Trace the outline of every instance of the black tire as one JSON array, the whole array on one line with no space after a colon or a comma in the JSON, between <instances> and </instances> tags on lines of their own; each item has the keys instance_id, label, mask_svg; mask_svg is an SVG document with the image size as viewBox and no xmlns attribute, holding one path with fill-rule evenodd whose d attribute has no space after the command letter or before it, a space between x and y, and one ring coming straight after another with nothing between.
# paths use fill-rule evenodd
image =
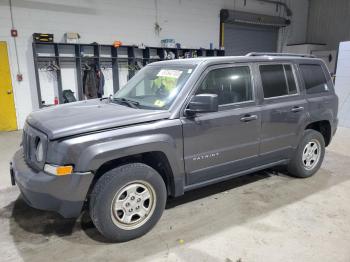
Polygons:
<instances>
[{"instance_id":1,"label":"black tire","mask_svg":"<svg viewBox=\"0 0 350 262\"><path fill-rule=\"evenodd\" d=\"M92 191L90 198L89 209L91 218L94 224L100 233L108 239L114 242L123 242L137 238L145 234L155 226L162 214L166 204L167 194L165 183L159 173L151 167L141 163L131 163L113 169L105 173L97 182ZM123 228L122 224L117 217L117 210L114 214L111 206L117 201L115 197L123 191L125 187L136 185L138 183L143 183L153 189L156 194L151 194L155 200L154 204L153 212L144 218L145 222L136 228ZM128 192L125 197L126 200L122 199L121 201L130 201L131 197ZM133 202L131 206L137 205L137 203ZM127 209L122 217L129 211ZM130 226L125 224L125 227ZM135 195L137 199L139 197Z\"/></svg>"},{"instance_id":2,"label":"black tire","mask_svg":"<svg viewBox=\"0 0 350 262\"><path fill-rule=\"evenodd\" d=\"M325 144L323 135L317 131L310 129L304 131L304 134L288 166L288 173L292 176L300 178L306 178L310 177L316 173L319 169L323 161L325 153ZM313 141L317 143L318 141L320 149L318 161L311 167L308 169L304 163L303 156L305 148L309 142L313 142Z\"/></svg>"}]
</instances>

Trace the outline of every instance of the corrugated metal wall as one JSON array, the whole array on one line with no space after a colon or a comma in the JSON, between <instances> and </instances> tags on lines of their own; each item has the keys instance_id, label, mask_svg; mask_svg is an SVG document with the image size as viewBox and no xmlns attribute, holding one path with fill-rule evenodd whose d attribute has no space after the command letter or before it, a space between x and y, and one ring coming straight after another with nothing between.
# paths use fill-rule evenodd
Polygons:
<instances>
[{"instance_id":1,"label":"corrugated metal wall","mask_svg":"<svg viewBox=\"0 0 350 262\"><path fill-rule=\"evenodd\" d=\"M326 43L329 49L337 49L339 45L339 42L343 41L350 40L350 0L310 0L309 11L308 27L307 32L307 42L318 43Z\"/></svg>"}]
</instances>

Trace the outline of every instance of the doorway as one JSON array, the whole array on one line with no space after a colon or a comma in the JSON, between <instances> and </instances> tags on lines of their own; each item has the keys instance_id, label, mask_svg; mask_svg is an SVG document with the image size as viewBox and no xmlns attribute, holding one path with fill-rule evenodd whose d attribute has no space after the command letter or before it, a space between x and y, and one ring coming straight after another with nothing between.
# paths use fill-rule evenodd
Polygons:
<instances>
[{"instance_id":1,"label":"doorway","mask_svg":"<svg viewBox=\"0 0 350 262\"><path fill-rule=\"evenodd\" d=\"M17 130L17 123L15 107L14 101L12 81L11 80L11 76L9 62L7 44L5 41L0 41L0 131L10 131Z\"/></svg>"}]
</instances>

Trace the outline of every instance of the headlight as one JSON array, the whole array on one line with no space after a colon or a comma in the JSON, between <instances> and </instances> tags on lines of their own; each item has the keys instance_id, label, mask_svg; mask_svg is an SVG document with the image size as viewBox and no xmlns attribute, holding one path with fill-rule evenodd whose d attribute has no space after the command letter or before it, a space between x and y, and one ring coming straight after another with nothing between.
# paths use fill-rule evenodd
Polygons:
<instances>
[{"instance_id":1,"label":"headlight","mask_svg":"<svg viewBox=\"0 0 350 262\"><path fill-rule=\"evenodd\" d=\"M36 159L38 162L42 162L44 159L44 147L42 142L39 137L37 140L36 147L35 155Z\"/></svg>"}]
</instances>

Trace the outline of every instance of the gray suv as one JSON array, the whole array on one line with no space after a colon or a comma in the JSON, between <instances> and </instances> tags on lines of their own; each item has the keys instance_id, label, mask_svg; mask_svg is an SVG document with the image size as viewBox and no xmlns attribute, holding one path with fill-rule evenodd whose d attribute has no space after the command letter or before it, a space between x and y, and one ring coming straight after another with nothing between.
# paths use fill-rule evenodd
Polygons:
<instances>
[{"instance_id":1,"label":"gray suv","mask_svg":"<svg viewBox=\"0 0 350 262\"><path fill-rule=\"evenodd\" d=\"M17 184L26 202L34 208L56 211L64 217L78 217L83 210L87 209L96 228L107 238L114 241L127 241L138 237L149 231L161 217L168 197L177 197L190 190L275 166L284 166L288 173L295 177L304 178L312 176L321 166L327 146L336 132L338 101L329 72L322 61L311 57L286 54L253 53L240 57L209 57L156 62L144 67L123 88L110 98L82 101L48 108L34 112L26 120L21 148L15 153L11 165L12 185Z\"/></svg>"}]
</instances>

